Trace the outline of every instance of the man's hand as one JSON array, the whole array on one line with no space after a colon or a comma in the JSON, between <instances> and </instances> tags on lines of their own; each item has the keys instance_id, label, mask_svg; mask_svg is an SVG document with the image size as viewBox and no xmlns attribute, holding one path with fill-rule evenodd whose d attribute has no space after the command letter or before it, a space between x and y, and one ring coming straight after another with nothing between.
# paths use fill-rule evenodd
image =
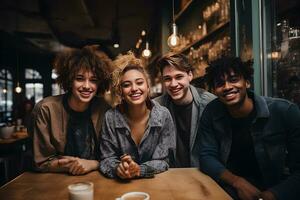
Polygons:
<instances>
[{"instance_id":1,"label":"man's hand","mask_svg":"<svg viewBox=\"0 0 300 200\"><path fill-rule=\"evenodd\" d=\"M241 200L255 200L259 199L261 193L262 192L246 180L245 179L241 177L237 177L235 181L234 181L232 186L237 190L238 195Z\"/></svg>"},{"instance_id":2,"label":"man's hand","mask_svg":"<svg viewBox=\"0 0 300 200\"><path fill-rule=\"evenodd\" d=\"M276 198L272 192L268 191L265 191L261 193L260 197L264 200L276 200Z\"/></svg>"}]
</instances>

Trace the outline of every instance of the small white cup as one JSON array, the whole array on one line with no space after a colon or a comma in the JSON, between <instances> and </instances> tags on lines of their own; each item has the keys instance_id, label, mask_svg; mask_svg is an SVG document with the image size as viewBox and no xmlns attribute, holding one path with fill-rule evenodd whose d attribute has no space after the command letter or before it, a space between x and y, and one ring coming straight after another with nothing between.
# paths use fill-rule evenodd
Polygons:
<instances>
[{"instance_id":1,"label":"small white cup","mask_svg":"<svg viewBox=\"0 0 300 200\"><path fill-rule=\"evenodd\" d=\"M69 200L92 200L94 199L93 184L92 182L77 182L79 183L75 183L68 186L69 194Z\"/></svg>"},{"instance_id":2,"label":"small white cup","mask_svg":"<svg viewBox=\"0 0 300 200\"><path fill-rule=\"evenodd\" d=\"M142 192L130 192L123 194L120 198L116 198L116 200L150 200L150 195L148 193Z\"/></svg>"}]
</instances>

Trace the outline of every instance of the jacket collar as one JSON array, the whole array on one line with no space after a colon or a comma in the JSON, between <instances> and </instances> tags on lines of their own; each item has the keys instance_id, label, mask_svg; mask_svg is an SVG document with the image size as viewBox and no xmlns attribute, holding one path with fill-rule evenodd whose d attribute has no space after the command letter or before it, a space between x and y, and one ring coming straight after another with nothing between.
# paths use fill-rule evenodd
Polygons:
<instances>
[{"instance_id":1,"label":"jacket collar","mask_svg":"<svg viewBox=\"0 0 300 200\"><path fill-rule=\"evenodd\" d=\"M151 127L161 127L163 122L160 120L162 119L161 114L161 110L159 104L156 102L151 100L152 106L151 112L150 113L148 125ZM116 128L126 128L129 130L130 130L125 114L121 113L119 109L116 107L114 110L114 112Z\"/></svg>"}]
</instances>

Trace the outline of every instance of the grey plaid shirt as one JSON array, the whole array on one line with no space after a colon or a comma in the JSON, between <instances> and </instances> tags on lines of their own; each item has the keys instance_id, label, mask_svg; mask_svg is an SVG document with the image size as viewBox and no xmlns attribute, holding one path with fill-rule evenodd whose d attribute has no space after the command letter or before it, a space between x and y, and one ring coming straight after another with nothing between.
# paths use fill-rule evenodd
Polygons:
<instances>
[{"instance_id":1,"label":"grey plaid shirt","mask_svg":"<svg viewBox=\"0 0 300 200\"><path fill-rule=\"evenodd\" d=\"M150 117L143 137L138 147L132 139L130 129L125 117L119 110L118 108L114 108L107 111L103 122L102 131L100 135L100 171L105 175L112 178L117 177L116 173L116 169L120 162L120 156L127 154L131 155L135 162L139 164L141 168L141 177L150 177L157 173L159 173L167 170L169 166L169 157L175 149L176 142L175 135L175 129L173 121L168 109L152 101L153 107L150 113Z\"/></svg>"}]
</instances>

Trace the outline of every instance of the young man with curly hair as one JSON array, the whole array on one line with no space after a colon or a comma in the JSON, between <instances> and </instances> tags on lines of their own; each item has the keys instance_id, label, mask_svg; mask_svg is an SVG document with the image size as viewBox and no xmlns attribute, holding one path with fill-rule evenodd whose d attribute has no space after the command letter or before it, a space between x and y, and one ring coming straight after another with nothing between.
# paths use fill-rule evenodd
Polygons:
<instances>
[{"instance_id":1,"label":"young man with curly hair","mask_svg":"<svg viewBox=\"0 0 300 200\"><path fill-rule=\"evenodd\" d=\"M218 97L218 98L209 103L204 111L201 119L197 141L199 145L201 170L206 173L218 182L235 199L250 200L299 199L300 193L300 109L293 103L283 99L264 97L254 94L250 89L251 81L253 70L251 62L242 62L240 58L228 57L224 57L213 62L206 69L206 76L208 85Z\"/></svg>"},{"instance_id":2,"label":"young man with curly hair","mask_svg":"<svg viewBox=\"0 0 300 200\"><path fill-rule=\"evenodd\" d=\"M58 55L55 60L54 67L58 76L56 81L66 92L65 94L56 96L46 97L36 105L33 111L33 117L32 126L28 129L33 138L34 161L36 169L43 172L66 172L75 175L79 175L84 174L99 168L99 135L105 111L109 109L109 105L101 98L96 95L102 94L108 89L110 82L110 74L112 63L110 59L103 53L97 50L96 46L88 46L81 49L72 50Z\"/></svg>"}]
</instances>

